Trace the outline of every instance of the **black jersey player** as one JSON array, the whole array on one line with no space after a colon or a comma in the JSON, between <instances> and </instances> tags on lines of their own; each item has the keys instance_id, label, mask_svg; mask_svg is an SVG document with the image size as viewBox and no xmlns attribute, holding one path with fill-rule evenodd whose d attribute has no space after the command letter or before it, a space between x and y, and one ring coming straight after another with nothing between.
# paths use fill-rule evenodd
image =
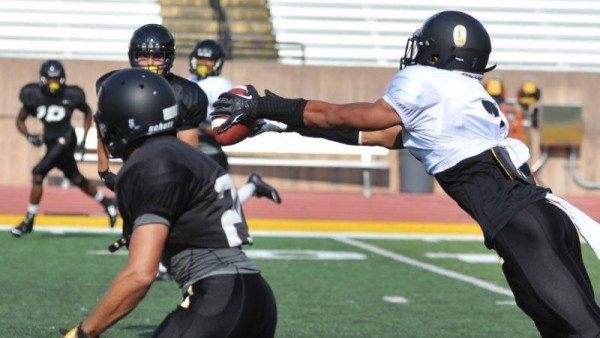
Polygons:
<instances>
[{"instance_id":1,"label":"black jersey player","mask_svg":"<svg viewBox=\"0 0 600 338\"><path fill-rule=\"evenodd\" d=\"M172 273L185 295L183 303L167 316L154 333L153 337L274 337L277 318L275 298L268 284L261 276L259 267L247 258L241 247L252 242L237 195L235 186L226 171L204 154L175 137L176 99L170 85L164 78L142 69L121 70L103 82L96 117L100 135L111 156L122 158L125 162L116 179L119 209L124 220L123 234L129 241L129 259L108 290L89 315L79 325L68 332L66 337L96 337L132 310L141 301L153 282L161 256L167 259Z\"/></svg>"},{"instance_id":2,"label":"black jersey player","mask_svg":"<svg viewBox=\"0 0 600 338\"><path fill-rule=\"evenodd\" d=\"M116 219L116 207L113 199L108 198L97 188L96 184L86 179L79 171L74 156L77 143L76 135L71 123L71 119L74 109L79 110L85 114L84 127L84 140L92 121L92 111L86 100L85 93L80 87L66 84L66 77L64 67L58 60L48 60L41 65L39 83L29 83L22 88L19 97L22 107L17 116L16 123L18 131L27 137L27 140L37 147L46 145L47 151L44 157L32 170L32 186L27 214L19 226L11 229L12 236L19 237L32 231L34 225L34 221L43 192L43 181L50 170L56 167L64 172L65 177L87 194L103 205L109 217L110 227L114 226ZM43 124L43 135L29 134L25 121L30 116L38 118Z\"/></svg>"},{"instance_id":3,"label":"black jersey player","mask_svg":"<svg viewBox=\"0 0 600 338\"><path fill-rule=\"evenodd\" d=\"M206 95L201 88L186 79L175 74L170 71L174 61L176 48L174 36L166 27L158 24L145 24L134 31L130 40L128 54L131 67L146 69L162 76L169 82L176 95L178 106L176 123L177 137L183 141L193 146L198 146L198 128L200 124L206 117L208 102ZM108 187L112 190L114 183L114 175L109 169L108 157L100 143L98 149L99 160L98 165L98 173ZM116 71L111 71L98 79L96 83L97 91L105 80Z\"/></svg>"}]
</instances>

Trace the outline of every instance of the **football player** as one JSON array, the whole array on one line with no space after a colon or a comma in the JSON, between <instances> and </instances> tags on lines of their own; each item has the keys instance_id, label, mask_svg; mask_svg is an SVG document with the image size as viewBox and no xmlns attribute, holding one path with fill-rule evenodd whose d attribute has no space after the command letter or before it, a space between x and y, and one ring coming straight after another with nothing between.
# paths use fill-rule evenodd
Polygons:
<instances>
[{"instance_id":1,"label":"football player","mask_svg":"<svg viewBox=\"0 0 600 338\"><path fill-rule=\"evenodd\" d=\"M19 132L25 136L30 143L37 147L46 146L46 154L38 164L32 169L32 185L27 213L23 221L18 226L11 229L11 234L15 237L20 237L32 231L39 204L43 193L43 181L50 170L56 167L61 170L71 183L79 187L83 192L92 197L103 206L109 218L109 224L112 228L116 221L116 205L114 200L105 196L97 187L95 183L91 182L80 173L74 158L74 153L77 146L77 138L71 122L72 113L76 109L85 114L83 142L80 147L84 146L85 139L92 122L92 111L86 100L85 94L80 87L66 84L66 75L63 65L57 60L48 60L41 65L39 83L29 83L22 88L19 96L22 106L16 119L16 125ZM30 134L25 121L30 115L40 119L44 126L43 135Z\"/></svg>"},{"instance_id":2,"label":"football player","mask_svg":"<svg viewBox=\"0 0 600 338\"><path fill-rule=\"evenodd\" d=\"M117 185L119 209L124 220L123 234L129 239L129 257L125 266L89 315L78 325L69 331L65 337L97 337L135 308L145 295L153 282L161 255L167 257L174 276L186 297L179 307L168 315L155 331L152 337L229 337L266 338L274 336L277 319L277 312L275 298L268 283L261 276L259 267L247 258L241 247L252 242L234 184L227 172L204 154L176 138L177 100L172 88L164 78L142 69L120 70L102 83L96 117L101 137L111 156L123 158L125 164L118 174Z\"/></svg>"},{"instance_id":3,"label":"football player","mask_svg":"<svg viewBox=\"0 0 600 338\"><path fill-rule=\"evenodd\" d=\"M347 127L363 130L369 144L394 145L401 134L404 147L423 163L447 194L482 226L486 247L495 250L502 259L502 270L519 306L534 322L543 337L600 337L600 309L595 301L592 286L582 259L579 237L575 228L582 221L568 212L569 205L535 183L526 164L530 152L522 142L507 137L508 121L480 82L484 73L494 68L487 65L491 47L490 37L482 24L470 15L457 11L445 11L432 16L409 38L399 71L393 77L385 94L374 102L339 104L303 99L287 99L269 95L260 97L252 85L248 87L250 98L225 92L215 104L215 114L231 114L229 120L222 125L220 132L226 132L231 124L249 118L255 119L266 118L283 122L293 126L331 128Z\"/></svg>"},{"instance_id":4,"label":"football player","mask_svg":"<svg viewBox=\"0 0 600 338\"><path fill-rule=\"evenodd\" d=\"M189 68L191 75L188 79L197 83L207 95L209 105L208 106L207 118L200 124L199 133L199 138L200 150L209 156L228 171L229 166L227 156L213 135L211 123L213 109L212 105L221 93L225 92L233 88L232 82L228 79L220 75L225 61L225 54L221 45L218 41L207 39L198 42L194 47L189 57ZM240 201L243 203L253 196L262 197L266 197L278 204L282 202L280 196L276 189L262 180L261 176L257 173L252 173L248 179L248 183L238 190Z\"/></svg>"},{"instance_id":5,"label":"football player","mask_svg":"<svg viewBox=\"0 0 600 338\"><path fill-rule=\"evenodd\" d=\"M146 24L135 30L130 40L128 54L131 67L146 69L162 76L169 82L175 92L177 98L178 108L176 123L177 137L192 146L198 146L198 125L205 119L208 105L206 94L196 85L186 79L175 74L170 71L174 61L176 46L174 36L166 27L158 24ZM98 147L98 173L109 189L113 190L115 174L110 172L108 158L101 143ZM98 79L96 83L97 91L101 88L102 82L112 75L116 71L111 71Z\"/></svg>"}]
</instances>

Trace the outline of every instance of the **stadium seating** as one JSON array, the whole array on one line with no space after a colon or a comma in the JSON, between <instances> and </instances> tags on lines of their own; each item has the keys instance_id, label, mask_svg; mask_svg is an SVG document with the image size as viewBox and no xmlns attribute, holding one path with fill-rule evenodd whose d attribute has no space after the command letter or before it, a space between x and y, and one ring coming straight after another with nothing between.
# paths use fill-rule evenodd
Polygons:
<instances>
[{"instance_id":1,"label":"stadium seating","mask_svg":"<svg viewBox=\"0 0 600 338\"><path fill-rule=\"evenodd\" d=\"M31 0L4 0L0 13L0 57L68 58L77 59L124 60L132 30L146 23L162 23L158 1L138 0L103 1L88 1L66 0L59 1Z\"/></svg>"},{"instance_id":2,"label":"stadium seating","mask_svg":"<svg viewBox=\"0 0 600 338\"><path fill-rule=\"evenodd\" d=\"M421 24L428 17L441 10L460 9L477 17L485 24L493 40L492 63L497 63L502 69L577 70L600 71L600 60L597 56L600 49L600 19L600 1L569 1L565 0L527 1L510 0L500 1L456 0L449 6L447 1L429 0L406 2L383 0L270 0L269 4L277 41L300 43L305 47L305 64L332 65L357 65L397 67L404 50L406 40ZM298 63L298 52L293 50L280 50L280 60L289 63Z\"/></svg>"}]
</instances>

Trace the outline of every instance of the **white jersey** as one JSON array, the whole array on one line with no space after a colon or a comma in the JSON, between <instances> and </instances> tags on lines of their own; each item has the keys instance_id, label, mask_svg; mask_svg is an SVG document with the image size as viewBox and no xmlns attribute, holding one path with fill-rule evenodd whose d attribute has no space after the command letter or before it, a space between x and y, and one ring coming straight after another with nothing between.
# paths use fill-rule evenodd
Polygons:
<instances>
[{"instance_id":1,"label":"white jersey","mask_svg":"<svg viewBox=\"0 0 600 338\"><path fill-rule=\"evenodd\" d=\"M495 102L480 83L479 79L464 73L439 69L427 66L413 65L397 72L391 82L383 99L395 109L404 124L402 134L404 147L425 165L427 172L433 175L452 167L462 160L476 155L496 145L508 135L508 122Z\"/></svg>"},{"instance_id":2,"label":"white jersey","mask_svg":"<svg viewBox=\"0 0 600 338\"><path fill-rule=\"evenodd\" d=\"M219 95L230 90L230 89L234 87L233 83L229 80L223 77L219 76L209 76L205 78L197 81L197 83L206 94L208 99L207 120L210 121L210 116L214 109L212 104L218 99Z\"/></svg>"}]
</instances>

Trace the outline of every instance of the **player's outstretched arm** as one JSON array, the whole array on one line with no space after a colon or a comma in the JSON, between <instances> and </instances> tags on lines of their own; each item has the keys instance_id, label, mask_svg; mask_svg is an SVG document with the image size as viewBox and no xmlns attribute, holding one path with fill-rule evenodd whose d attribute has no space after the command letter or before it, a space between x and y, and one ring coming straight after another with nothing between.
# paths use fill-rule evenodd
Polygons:
<instances>
[{"instance_id":1,"label":"player's outstretched arm","mask_svg":"<svg viewBox=\"0 0 600 338\"><path fill-rule=\"evenodd\" d=\"M273 95L260 96L252 85L247 85L248 93L244 95L227 92L220 95L218 100L214 104L215 110L214 114L220 114L230 116L227 122L223 123L218 132L222 132L245 118L241 117L251 118L255 120L262 118L278 121L297 127L314 126L329 129L348 128L362 130L379 130L402 124L400 117L390 105L382 99L372 103L365 103L334 104L323 101L299 99L289 99Z\"/></svg>"}]
</instances>

